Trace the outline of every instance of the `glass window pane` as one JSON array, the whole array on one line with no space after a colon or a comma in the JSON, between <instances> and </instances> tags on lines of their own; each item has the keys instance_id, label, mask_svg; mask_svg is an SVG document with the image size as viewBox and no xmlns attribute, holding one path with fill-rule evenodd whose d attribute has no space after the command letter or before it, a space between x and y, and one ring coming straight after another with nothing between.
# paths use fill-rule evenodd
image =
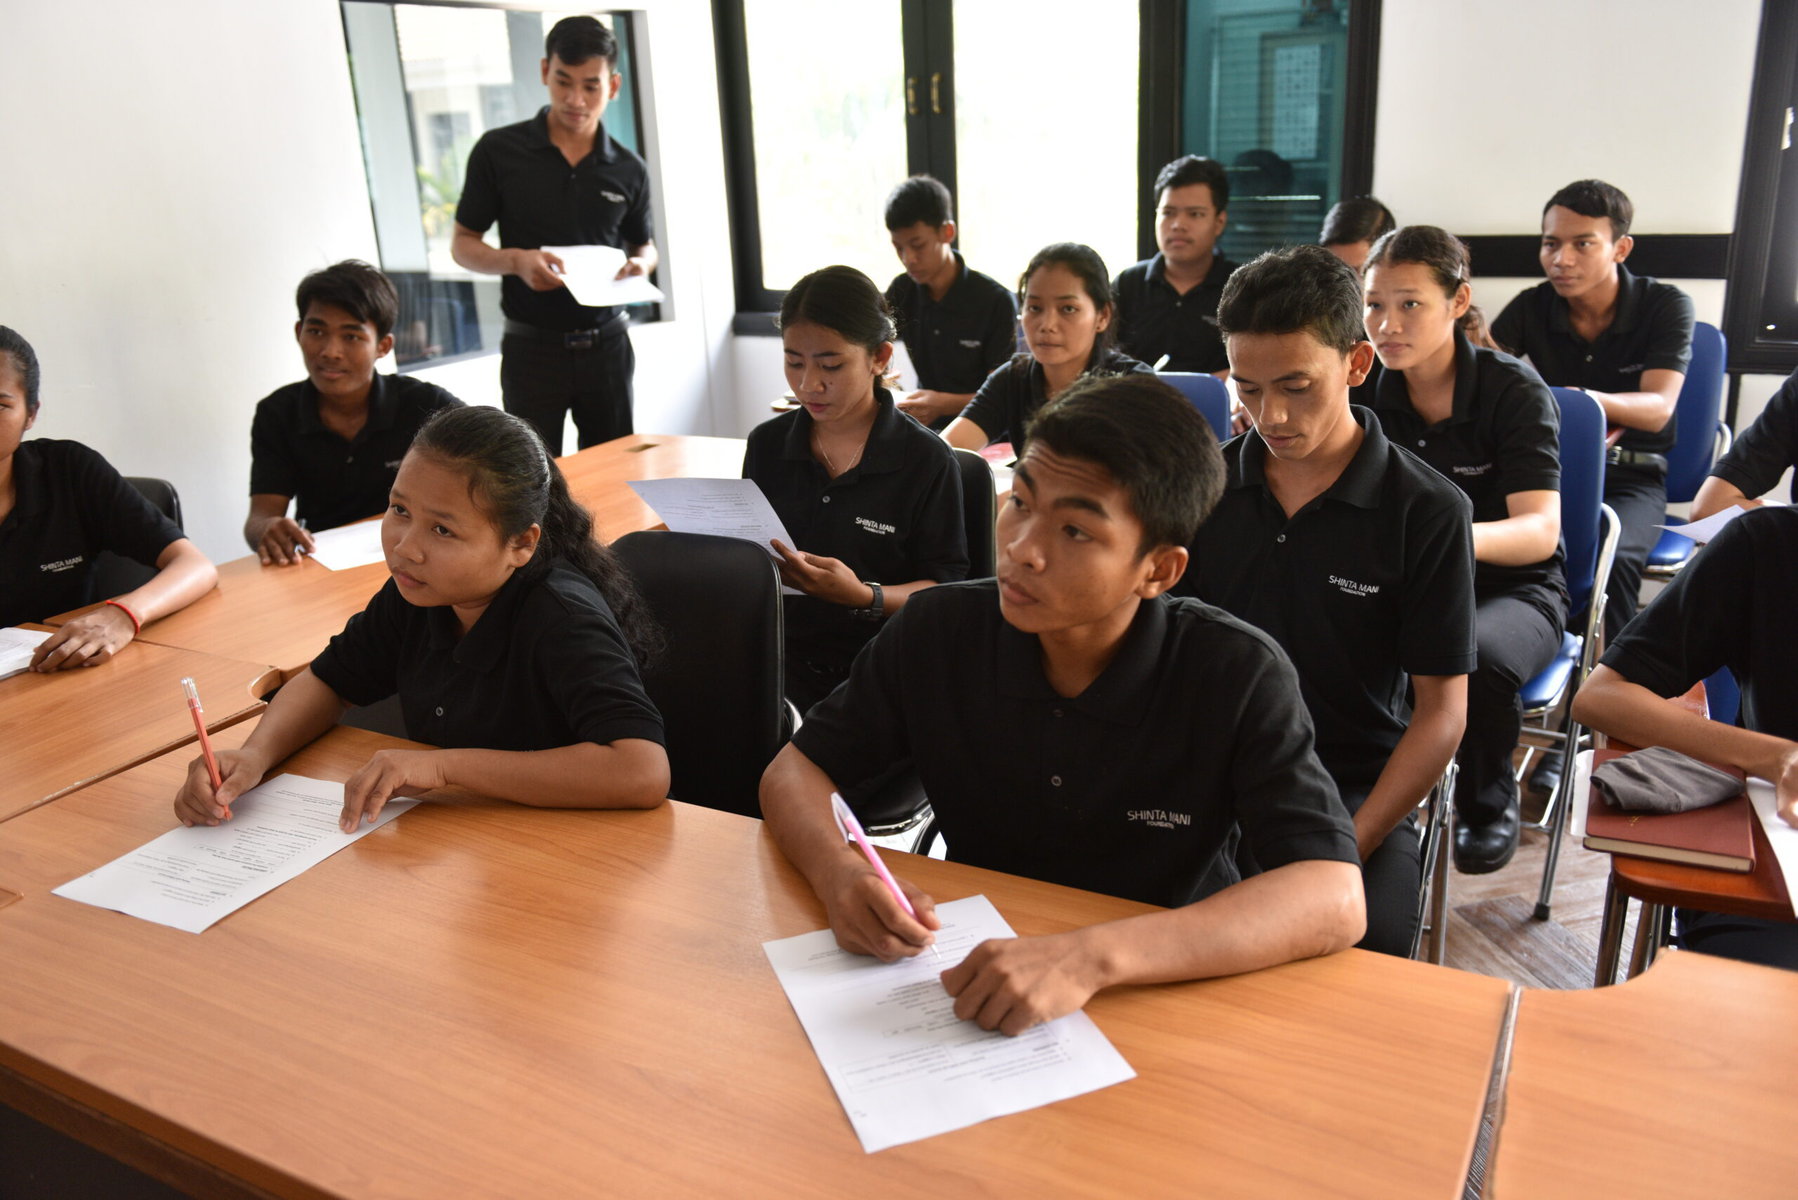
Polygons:
<instances>
[{"instance_id":1,"label":"glass window pane","mask_svg":"<svg viewBox=\"0 0 1798 1200\"><path fill-rule=\"evenodd\" d=\"M971 266L1011 285L1036 251L1054 241L1082 241L1097 250L1113 274L1136 260L1139 22L1137 5L1095 6L1084 0L1040 0L1023 7L1011 0L956 0L953 11L957 194L959 243Z\"/></svg>"},{"instance_id":2,"label":"glass window pane","mask_svg":"<svg viewBox=\"0 0 1798 1200\"><path fill-rule=\"evenodd\" d=\"M907 175L900 5L894 2L856 4L852 22L840 0L747 0L745 16L764 286L780 292L817 267L840 263L858 267L883 286L897 271L880 218L880 205L888 191Z\"/></svg>"}]
</instances>

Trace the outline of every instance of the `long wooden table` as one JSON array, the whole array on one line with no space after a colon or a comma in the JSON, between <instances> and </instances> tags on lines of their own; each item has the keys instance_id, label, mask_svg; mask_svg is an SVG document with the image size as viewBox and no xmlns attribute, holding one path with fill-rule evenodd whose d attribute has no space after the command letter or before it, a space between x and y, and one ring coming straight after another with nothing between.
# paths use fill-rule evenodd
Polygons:
<instances>
[{"instance_id":1,"label":"long wooden table","mask_svg":"<svg viewBox=\"0 0 1798 1200\"><path fill-rule=\"evenodd\" d=\"M24 673L0 681L0 729L6 730L4 752L0 754L0 822L174 749L198 741L180 682L183 677L194 677L210 730L223 729L257 713L264 707L261 697L278 684L278 675L267 665L137 641L100 666L46 674Z\"/></svg>"},{"instance_id":2,"label":"long wooden table","mask_svg":"<svg viewBox=\"0 0 1798 1200\"><path fill-rule=\"evenodd\" d=\"M298 674L386 582L389 573L381 563L334 572L310 560L283 566L264 566L255 555L220 564L218 588L183 610L154 622L143 631L142 641L277 664L286 679ZM634 434L559 459L574 496L593 511L597 530L607 540L659 525L659 519L626 485L627 481L653 478L740 474L744 443L741 439ZM59 625L95 606L49 617L48 624Z\"/></svg>"},{"instance_id":3,"label":"long wooden table","mask_svg":"<svg viewBox=\"0 0 1798 1200\"><path fill-rule=\"evenodd\" d=\"M1528 991L1521 1002L1493 1178L1496 1195L1507 1200L1606 1197L1685 1200L1695 1197L1787 1198L1798 1188L1798 1038L1792 1033L1792 1014L1798 1011L1798 974L1675 950L1664 954L1644 974L1618 986L1584 991Z\"/></svg>"},{"instance_id":4,"label":"long wooden table","mask_svg":"<svg viewBox=\"0 0 1798 1200\"><path fill-rule=\"evenodd\" d=\"M0 1100L181 1186L210 1195L353 1196L951 1196L1021 1194L1392 1197L1460 1195L1509 989L1499 980L1354 951L1243 977L1101 993L1087 1009L1140 1075L1119 1086L874 1155L864 1155L759 945L824 925L822 909L755 820L674 803L647 813L535 810L465 797L419 807L197 937L59 898L49 890L167 830L180 762L161 758L0 826L0 888L24 897L0 910ZM1143 905L933 860L895 854L896 868L944 900L985 892L1021 933L1044 933L1143 911ZM342 780L388 738L340 728L294 757L291 770Z\"/></svg>"}]
</instances>

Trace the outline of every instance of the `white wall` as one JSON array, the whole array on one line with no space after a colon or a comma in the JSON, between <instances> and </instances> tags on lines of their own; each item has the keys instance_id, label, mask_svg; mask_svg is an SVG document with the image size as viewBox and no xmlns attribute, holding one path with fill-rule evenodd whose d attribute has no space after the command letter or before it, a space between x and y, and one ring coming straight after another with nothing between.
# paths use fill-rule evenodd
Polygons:
<instances>
[{"instance_id":1,"label":"white wall","mask_svg":"<svg viewBox=\"0 0 1798 1200\"><path fill-rule=\"evenodd\" d=\"M291 333L293 288L306 271L346 257L377 258L337 0L196 0L151 4L138 0L6 4L0 126L0 319L32 340L44 365L43 407L35 434L89 442L126 473L166 476L181 490L190 535L215 559L245 553L238 531L247 505L248 429L255 400L302 373ZM636 330L638 428L658 432L712 432L714 379L729 376L730 265L709 5L702 0L647 0L659 143L650 145L653 177L665 204L664 277L678 320ZM496 357L430 372L473 400L496 397ZM103 28L111 44L132 47L129 69L83 68L79 51Z\"/></svg>"}]
</instances>

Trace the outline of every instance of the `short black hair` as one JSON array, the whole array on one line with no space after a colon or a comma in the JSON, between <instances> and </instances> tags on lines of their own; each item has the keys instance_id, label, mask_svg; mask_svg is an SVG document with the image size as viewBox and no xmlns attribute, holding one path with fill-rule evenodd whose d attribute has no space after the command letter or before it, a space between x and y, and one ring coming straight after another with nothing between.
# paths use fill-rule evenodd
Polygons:
<instances>
[{"instance_id":1,"label":"short black hair","mask_svg":"<svg viewBox=\"0 0 1798 1200\"><path fill-rule=\"evenodd\" d=\"M1230 187L1226 168L1216 160L1198 155L1186 155L1165 165L1157 175L1154 189L1157 200L1167 189L1202 184L1208 186L1215 209L1220 212L1228 210Z\"/></svg>"},{"instance_id":2,"label":"short black hair","mask_svg":"<svg viewBox=\"0 0 1798 1200\"><path fill-rule=\"evenodd\" d=\"M571 66L581 64L595 58L604 59L610 69L616 69L618 54L618 43L612 31L594 17L582 15L563 18L553 26L546 37L545 56Z\"/></svg>"},{"instance_id":3,"label":"short black hair","mask_svg":"<svg viewBox=\"0 0 1798 1200\"><path fill-rule=\"evenodd\" d=\"M1383 203L1369 196L1341 200L1326 213L1318 243L1324 246L1351 245L1362 242L1372 243L1397 228L1395 217Z\"/></svg>"},{"instance_id":4,"label":"short black hair","mask_svg":"<svg viewBox=\"0 0 1798 1200\"><path fill-rule=\"evenodd\" d=\"M38 411L41 371L38 358L31 344L16 331L8 326L0 325L0 354L11 359L14 368L21 378L28 417L34 417Z\"/></svg>"},{"instance_id":5,"label":"short black hair","mask_svg":"<svg viewBox=\"0 0 1798 1200\"><path fill-rule=\"evenodd\" d=\"M1362 284L1355 271L1321 246L1295 246L1268 251L1232 273L1221 294L1218 309L1219 332L1226 338L1235 334L1280 334L1308 332L1323 344L1346 354L1365 338Z\"/></svg>"},{"instance_id":6,"label":"short black hair","mask_svg":"<svg viewBox=\"0 0 1798 1200\"><path fill-rule=\"evenodd\" d=\"M1568 184L1555 193L1544 206L1543 215L1556 206L1564 207L1580 215L1594 218L1603 217L1609 219L1613 229L1613 240L1620 239L1628 234L1633 221L1633 204L1621 190L1601 180L1587 179Z\"/></svg>"},{"instance_id":7,"label":"short black hair","mask_svg":"<svg viewBox=\"0 0 1798 1200\"><path fill-rule=\"evenodd\" d=\"M888 195L885 206L885 223L890 232L905 229L922 222L936 229L954 220L951 194L942 182L927 174L913 176L900 183Z\"/></svg>"},{"instance_id":8,"label":"short black hair","mask_svg":"<svg viewBox=\"0 0 1798 1200\"><path fill-rule=\"evenodd\" d=\"M1058 454L1092 463L1104 468L1127 495L1144 531L1138 557L1162 546L1187 546L1222 495L1227 475L1217 441L1209 424L1183 395L1153 375L1133 373L1107 377L1085 376L1037 412L1028 429L1028 445L1044 445Z\"/></svg>"},{"instance_id":9,"label":"short black hair","mask_svg":"<svg viewBox=\"0 0 1798 1200\"><path fill-rule=\"evenodd\" d=\"M374 326L378 340L391 333L398 317L398 297L394 284L380 271L363 260L349 259L313 272L303 278L296 291L296 302L299 318L302 322L314 302L332 305L346 311L356 320Z\"/></svg>"}]
</instances>

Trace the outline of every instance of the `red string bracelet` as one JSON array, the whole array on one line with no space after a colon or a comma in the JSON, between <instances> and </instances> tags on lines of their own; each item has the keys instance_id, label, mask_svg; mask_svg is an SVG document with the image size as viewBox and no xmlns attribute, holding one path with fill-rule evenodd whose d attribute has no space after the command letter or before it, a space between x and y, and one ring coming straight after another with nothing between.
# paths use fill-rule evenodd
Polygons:
<instances>
[{"instance_id":1,"label":"red string bracelet","mask_svg":"<svg viewBox=\"0 0 1798 1200\"><path fill-rule=\"evenodd\" d=\"M141 622L135 613L123 603L113 599L107 599L103 604L118 608L125 613L132 623L135 637L141 634Z\"/></svg>"}]
</instances>

